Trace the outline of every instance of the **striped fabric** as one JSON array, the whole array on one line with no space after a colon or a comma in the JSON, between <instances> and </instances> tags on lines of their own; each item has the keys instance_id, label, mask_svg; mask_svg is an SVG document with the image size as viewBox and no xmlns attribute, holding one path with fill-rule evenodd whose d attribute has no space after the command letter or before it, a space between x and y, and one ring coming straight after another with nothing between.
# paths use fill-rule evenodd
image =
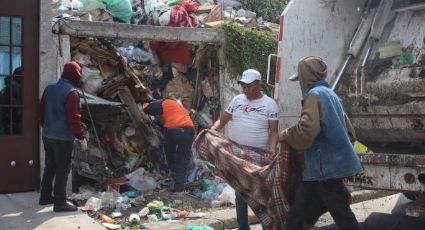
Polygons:
<instances>
[{"instance_id":1,"label":"striped fabric","mask_svg":"<svg viewBox=\"0 0 425 230\"><path fill-rule=\"evenodd\" d=\"M288 143L281 143L281 150L279 154L273 155L264 150L243 146L225 138L222 134L211 130L204 130L198 136L194 142L192 148L195 157L208 162L215 166L219 176L221 177L241 195L259 219L263 229L277 230L285 229L285 219L289 209L289 203L288 199L292 200L295 192L297 183L300 179L300 169L294 165L294 161L290 161L295 154L290 153L290 149ZM297 173L292 172L296 169Z\"/></svg>"}]
</instances>

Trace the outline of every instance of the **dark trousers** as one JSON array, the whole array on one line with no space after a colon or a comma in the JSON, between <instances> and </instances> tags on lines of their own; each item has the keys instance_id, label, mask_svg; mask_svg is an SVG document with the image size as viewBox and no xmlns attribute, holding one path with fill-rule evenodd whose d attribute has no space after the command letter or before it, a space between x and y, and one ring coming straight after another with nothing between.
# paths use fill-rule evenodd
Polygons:
<instances>
[{"instance_id":1,"label":"dark trousers","mask_svg":"<svg viewBox=\"0 0 425 230\"><path fill-rule=\"evenodd\" d=\"M248 218L248 206L247 204L237 192L235 195L236 210L238 227L239 230L249 230L250 228Z\"/></svg>"},{"instance_id":2,"label":"dark trousers","mask_svg":"<svg viewBox=\"0 0 425 230\"><path fill-rule=\"evenodd\" d=\"M53 180L55 180L53 189L54 201L54 205L62 205L66 203L66 187L67 183L68 175L70 171L72 154L73 148L73 141L68 141L56 140L43 137L43 141L45 152L45 166L41 186L40 199L49 199L52 195L52 188Z\"/></svg>"},{"instance_id":3,"label":"dark trousers","mask_svg":"<svg viewBox=\"0 0 425 230\"><path fill-rule=\"evenodd\" d=\"M333 180L321 181L302 181L296 194L295 200L293 205L290 209L286 222L287 230L303 230L303 224L309 224L314 225L317 220L324 212L329 211L339 230L359 230L361 228L349 206L349 193L345 188L342 179L331 179Z\"/></svg>"},{"instance_id":4,"label":"dark trousers","mask_svg":"<svg viewBox=\"0 0 425 230\"><path fill-rule=\"evenodd\" d=\"M188 169L191 157L191 148L194 138L194 130L191 128L178 128L174 129L164 129L164 137L166 158L169 168L176 174L176 178L174 186L174 190L177 192L181 192L184 191L184 185L187 179Z\"/></svg>"}]
</instances>

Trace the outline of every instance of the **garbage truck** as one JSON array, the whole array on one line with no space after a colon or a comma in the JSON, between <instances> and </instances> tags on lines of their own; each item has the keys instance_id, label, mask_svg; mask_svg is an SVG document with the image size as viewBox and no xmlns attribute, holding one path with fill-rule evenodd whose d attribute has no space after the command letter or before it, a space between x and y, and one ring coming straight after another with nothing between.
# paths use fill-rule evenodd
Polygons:
<instances>
[{"instance_id":1,"label":"garbage truck","mask_svg":"<svg viewBox=\"0 0 425 230\"><path fill-rule=\"evenodd\" d=\"M327 80L334 91L342 98L345 109L355 128L358 140L368 149L367 153L359 155L364 168L364 174L345 179L347 184L367 189L389 190L402 192L409 198L413 200L424 196L425 186L425 0L323 0L319 1L297 0L289 3L281 15L278 50L276 63L274 97L278 103L280 111L280 130L298 123L301 106L301 91L297 84L288 80L289 76L297 72L297 62L303 57L312 55L321 57L328 64L328 73Z\"/></svg>"}]
</instances>

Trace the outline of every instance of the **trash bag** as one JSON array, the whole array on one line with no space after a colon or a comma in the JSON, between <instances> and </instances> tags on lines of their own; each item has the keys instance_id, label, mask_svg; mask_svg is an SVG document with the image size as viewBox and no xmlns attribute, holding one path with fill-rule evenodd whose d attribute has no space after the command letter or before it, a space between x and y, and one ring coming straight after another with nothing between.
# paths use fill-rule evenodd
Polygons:
<instances>
[{"instance_id":1,"label":"trash bag","mask_svg":"<svg viewBox=\"0 0 425 230\"><path fill-rule=\"evenodd\" d=\"M92 1L96 1L100 3L104 4L106 10L116 19L118 19L126 23L130 23L131 18L133 13L132 10L132 6L130 2L130 0L82 0L81 2L83 3L84 7L88 6L94 2Z\"/></svg>"},{"instance_id":2,"label":"trash bag","mask_svg":"<svg viewBox=\"0 0 425 230\"><path fill-rule=\"evenodd\" d=\"M193 13L198 9L199 5L198 3L190 0L190 1L187 0L171 9L171 25L177 27L197 27L197 24L196 15Z\"/></svg>"},{"instance_id":3,"label":"trash bag","mask_svg":"<svg viewBox=\"0 0 425 230\"><path fill-rule=\"evenodd\" d=\"M146 13L147 14L149 15L153 11L155 7L161 7L159 8L166 7L166 4L164 2L157 0L144 0L144 9Z\"/></svg>"},{"instance_id":4,"label":"trash bag","mask_svg":"<svg viewBox=\"0 0 425 230\"><path fill-rule=\"evenodd\" d=\"M83 83L82 88L84 91L95 95L96 93L102 85L103 80L104 80L100 74L100 71L96 69L92 69L85 67L83 67Z\"/></svg>"},{"instance_id":5,"label":"trash bag","mask_svg":"<svg viewBox=\"0 0 425 230\"><path fill-rule=\"evenodd\" d=\"M83 3L82 5L81 1L77 0L71 1L73 0L62 0L61 5L59 8L59 9L64 10L70 9L73 10L78 10L82 8L83 7Z\"/></svg>"},{"instance_id":6,"label":"trash bag","mask_svg":"<svg viewBox=\"0 0 425 230\"><path fill-rule=\"evenodd\" d=\"M167 6L171 7L179 4L183 1L181 0L169 0L167 4Z\"/></svg>"},{"instance_id":7,"label":"trash bag","mask_svg":"<svg viewBox=\"0 0 425 230\"><path fill-rule=\"evenodd\" d=\"M90 11L98 9L102 9L106 10L106 6L101 2L97 0L81 0L81 2L83 5L83 9L86 11Z\"/></svg>"}]
</instances>

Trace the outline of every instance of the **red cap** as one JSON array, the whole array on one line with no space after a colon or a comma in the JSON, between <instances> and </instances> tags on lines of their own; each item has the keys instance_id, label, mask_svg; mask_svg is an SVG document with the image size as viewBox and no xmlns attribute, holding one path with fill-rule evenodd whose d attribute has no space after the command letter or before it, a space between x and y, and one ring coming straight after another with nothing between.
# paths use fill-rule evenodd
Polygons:
<instances>
[{"instance_id":1,"label":"red cap","mask_svg":"<svg viewBox=\"0 0 425 230\"><path fill-rule=\"evenodd\" d=\"M82 69L80 65L76 62L74 61L69 61L71 62L66 63L63 69L62 77L67 79L74 83L74 84L78 85L81 80L82 76Z\"/></svg>"}]
</instances>

